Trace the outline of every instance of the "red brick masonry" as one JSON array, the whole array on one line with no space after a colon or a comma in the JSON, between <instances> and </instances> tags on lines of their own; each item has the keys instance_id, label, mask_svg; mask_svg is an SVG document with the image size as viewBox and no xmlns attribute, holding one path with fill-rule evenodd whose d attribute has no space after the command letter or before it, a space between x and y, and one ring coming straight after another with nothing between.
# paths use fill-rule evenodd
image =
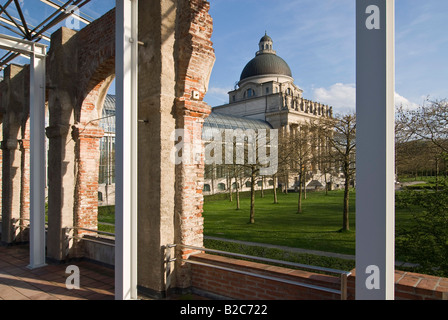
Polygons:
<instances>
[{"instance_id":1,"label":"red brick masonry","mask_svg":"<svg viewBox=\"0 0 448 320\"><path fill-rule=\"evenodd\" d=\"M339 294L325 292L252 276L232 272L199 265L192 264L192 287L204 291L228 298L250 300L340 300ZM340 281L339 277L298 270L252 262L205 254L190 256L190 260L265 275L338 290L340 289ZM448 279L444 278L400 271L396 271L396 287L395 296L396 300L448 300ZM348 280L348 299L355 299L355 284L356 274L354 269Z\"/></svg>"}]
</instances>

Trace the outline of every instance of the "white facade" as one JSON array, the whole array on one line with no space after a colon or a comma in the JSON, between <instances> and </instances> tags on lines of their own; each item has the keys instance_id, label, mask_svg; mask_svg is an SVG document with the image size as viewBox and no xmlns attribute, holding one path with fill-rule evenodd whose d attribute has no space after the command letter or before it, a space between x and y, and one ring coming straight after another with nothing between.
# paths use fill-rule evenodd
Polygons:
<instances>
[{"instance_id":1,"label":"white facade","mask_svg":"<svg viewBox=\"0 0 448 320\"><path fill-rule=\"evenodd\" d=\"M278 129L280 135L293 134L301 129L302 125L320 117L333 117L333 107L304 98L302 89L294 83L291 70L285 61L279 57L273 49L273 41L267 34L259 41L259 48L254 59L247 64L243 71L237 88L229 93L229 103L224 105L214 107L212 111L222 114L245 118L267 121L274 129ZM306 185L314 187L319 184L323 186L331 182L332 188L341 187L342 180L338 177L321 174L318 165L314 165L307 177ZM217 176L217 181L206 180L205 185L211 187L209 192L208 187L204 189L205 194L224 191L211 186L220 184L224 185L225 181L218 181L225 178ZM292 172L286 184L289 189L293 189L297 180L297 175ZM272 183L265 182L264 188L272 188ZM317 152L321 152L321 143L317 142ZM285 183L280 177L280 183L285 187Z\"/></svg>"}]
</instances>

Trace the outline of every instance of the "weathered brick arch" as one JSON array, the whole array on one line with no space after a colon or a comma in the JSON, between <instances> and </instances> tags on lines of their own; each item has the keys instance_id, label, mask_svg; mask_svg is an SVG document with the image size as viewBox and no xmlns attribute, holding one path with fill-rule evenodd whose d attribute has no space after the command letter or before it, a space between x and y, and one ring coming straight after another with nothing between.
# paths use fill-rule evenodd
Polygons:
<instances>
[{"instance_id":1,"label":"weathered brick arch","mask_svg":"<svg viewBox=\"0 0 448 320\"><path fill-rule=\"evenodd\" d=\"M75 105L75 122L72 135L76 143L75 156L77 168L75 195L75 224L79 227L90 229L97 229L98 203L98 173L100 154L100 140L105 133L99 126L99 120L102 116L102 110L105 98L115 76L115 10L111 10L101 18L79 32L78 36L81 46L78 52L78 61L80 78L78 87L80 105ZM81 231L77 234L86 232Z\"/></svg>"},{"instance_id":2,"label":"weathered brick arch","mask_svg":"<svg viewBox=\"0 0 448 320\"><path fill-rule=\"evenodd\" d=\"M49 166L56 173L49 178L49 233L48 249L49 257L58 260L63 260L68 256L76 256L81 253L76 246L77 242L66 238L70 236L85 234L80 228L97 230L98 198L98 172L100 153L100 139L105 135L99 124L106 95L115 75L115 9L111 11L78 32L63 28L57 31L52 37L51 49L49 53L48 84L50 89L48 96L50 115L50 125L47 129L47 135L50 141Z\"/></svg>"}]
</instances>

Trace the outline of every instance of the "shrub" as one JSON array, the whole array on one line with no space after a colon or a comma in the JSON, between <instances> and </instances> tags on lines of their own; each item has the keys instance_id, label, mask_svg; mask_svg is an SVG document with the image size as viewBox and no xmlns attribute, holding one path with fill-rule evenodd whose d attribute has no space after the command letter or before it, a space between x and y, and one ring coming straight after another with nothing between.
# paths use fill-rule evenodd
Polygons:
<instances>
[{"instance_id":1,"label":"shrub","mask_svg":"<svg viewBox=\"0 0 448 320\"><path fill-rule=\"evenodd\" d=\"M413 217L409 223L404 226L400 226L397 230L396 246L397 254L402 255L406 260L419 264L420 272L442 276L448 276L448 188L444 187L441 191L436 192L432 191L404 191L396 198L397 206L402 207L407 207L412 213Z\"/></svg>"}]
</instances>

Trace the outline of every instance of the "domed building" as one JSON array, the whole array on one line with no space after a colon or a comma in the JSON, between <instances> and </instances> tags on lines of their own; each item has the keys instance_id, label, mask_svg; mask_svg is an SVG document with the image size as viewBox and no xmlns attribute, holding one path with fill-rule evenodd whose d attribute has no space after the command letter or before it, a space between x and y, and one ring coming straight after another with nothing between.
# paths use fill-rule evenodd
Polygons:
<instances>
[{"instance_id":1,"label":"domed building","mask_svg":"<svg viewBox=\"0 0 448 320\"><path fill-rule=\"evenodd\" d=\"M292 72L288 64L278 55L274 49L272 38L266 34L259 40L259 49L253 59L247 63L242 72L236 89L229 93L229 104L214 107L212 112L216 112L266 121L270 123L274 128L278 129L293 130L293 127L298 125L311 118L318 116L332 117L332 107L303 98L303 90L295 84Z\"/></svg>"},{"instance_id":2,"label":"domed building","mask_svg":"<svg viewBox=\"0 0 448 320\"><path fill-rule=\"evenodd\" d=\"M259 48L253 59L249 61L243 69L235 90L229 92L229 104L213 107L211 117L205 121L204 128L208 128L211 122L215 122L219 119L226 117L221 123L229 120L229 116L243 126L244 122L237 119L256 120L261 127L268 125L274 129L278 129L279 137L292 137L303 129L305 123L320 117L332 117L332 107L316 102L304 98L302 89L294 83L293 73L287 62L277 55L272 38L266 34L259 40ZM218 167L206 173L206 182L204 192L214 193L213 185L220 185L219 191L228 190L224 181L210 181L210 179L223 180L226 169ZM306 186L323 187L327 181L321 172L319 162L313 159L314 163L307 168ZM290 165L290 170L283 169L278 181L283 187L291 189L297 186L298 174ZM318 136L313 144L316 153L323 152L324 147ZM273 178L267 178L264 186L264 179L259 179L258 188L273 186ZM285 149L280 145L279 150ZM241 187L244 191L244 182Z\"/></svg>"}]
</instances>

